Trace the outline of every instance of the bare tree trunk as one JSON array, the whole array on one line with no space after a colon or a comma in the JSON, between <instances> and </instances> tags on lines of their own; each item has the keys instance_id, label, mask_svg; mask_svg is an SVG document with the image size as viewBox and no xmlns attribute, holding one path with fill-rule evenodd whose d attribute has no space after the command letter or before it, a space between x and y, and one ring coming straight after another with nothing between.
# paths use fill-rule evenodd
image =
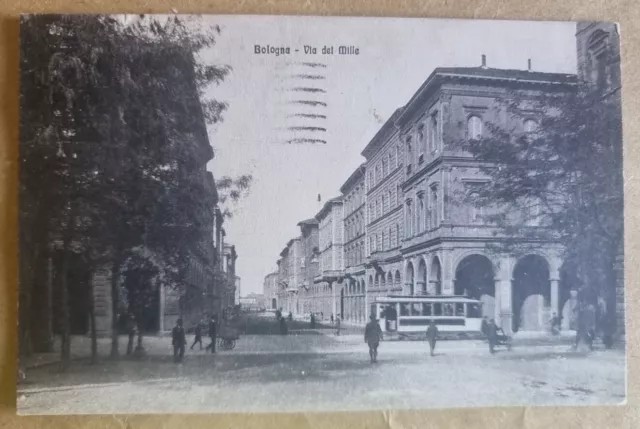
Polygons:
<instances>
[{"instance_id":1,"label":"bare tree trunk","mask_svg":"<svg viewBox=\"0 0 640 429\"><path fill-rule=\"evenodd\" d=\"M69 368L71 355L70 318L69 296L68 289L68 271L70 252L70 230L65 235L63 242L63 257L61 271L61 296L62 318L61 351L61 361L62 371ZM76 220L71 217L71 224ZM66 228L71 228L68 224Z\"/></svg>"},{"instance_id":2,"label":"bare tree trunk","mask_svg":"<svg viewBox=\"0 0 640 429\"><path fill-rule=\"evenodd\" d=\"M97 363L98 358L97 347L97 334L95 314L94 296L93 283L93 278L90 282L89 305L90 328L91 330L90 334L91 336L91 363L93 364Z\"/></svg>"},{"instance_id":3,"label":"bare tree trunk","mask_svg":"<svg viewBox=\"0 0 640 429\"><path fill-rule=\"evenodd\" d=\"M111 276L111 287L112 309L112 328L111 349L110 356L113 360L119 358L119 334L118 330L119 310L119 291L120 273L122 252L119 246L117 246L115 252L112 263Z\"/></svg>"}]
</instances>

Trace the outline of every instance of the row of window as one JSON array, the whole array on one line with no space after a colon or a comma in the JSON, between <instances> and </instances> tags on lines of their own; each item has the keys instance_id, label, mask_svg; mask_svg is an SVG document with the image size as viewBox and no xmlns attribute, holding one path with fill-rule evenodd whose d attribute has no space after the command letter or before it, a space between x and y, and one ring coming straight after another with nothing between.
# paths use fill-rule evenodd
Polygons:
<instances>
[{"instance_id":1,"label":"row of window","mask_svg":"<svg viewBox=\"0 0 640 429\"><path fill-rule=\"evenodd\" d=\"M398 204L398 196L400 193L399 189L392 188L385 193L381 194L368 205L368 213L369 223L379 218L395 208Z\"/></svg>"},{"instance_id":2,"label":"row of window","mask_svg":"<svg viewBox=\"0 0 640 429\"><path fill-rule=\"evenodd\" d=\"M397 145L390 149L388 153L382 157L382 159L378 161L373 169L369 170L368 175L368 188L370 189L374 187L398 167L401 154L400 151L400 147Z\"/></svg>"},{"instance_id":3,"label":"row of window","mask_svg":"<svg viewBox=\"0 0 640 429\"><path fill-rule=\"evenodd\" d=\"M377 234L373 234L368 238L369 246L369 252L372 253L379 251L385 251L399 246L401 238L400 224L395 224L395 226L389 227L388 230L384 230Z\"/></svg>"},{"instance_id":4,"label":"row of window","mask_svg":"<svg viewBox=\"0 0 640 429\"><path fill-rule=\"evenodd\" d=\"M345 241L349 241L358 236L364 233L365 224L364 220L364 216L362 212L356 214L345 221Z\"/></svg>"},{"instance_id":5,"label":"row of window","mask_svg":"<svg viewBox=\"0 0 640 429\"><path fill-rule=\"evenodd\" d=\"M408 199L405 204L405 229L407 237L411 237L424 231L438 226L441 219L439 214L440 210L439 195L439 188L435 183L429 189L428 207L425 201L425 194L421 193L417 196L414 209L414 200Z\"/></svg>"},{"instance_id":6,"label":"row of window","mask_svg":"<svg viewBox=\"0 0 640 429\"><path fill-rule=\"evenodd\" d=\"M356 187L344 200L344 215L347 216L349 215L359 208L364 203L365 199L364 188L364 184L363 184Z\"/></svg>"},{"instance_id":7,"label":"row of window","mask_svg":"<svg viewBox=\"0 0 640 429\"><path fill-rule=\"evenodd\" d=\"M345 248L345 252L346 266L355 266L361 264L365 261L365 246L364 241L360 241L360 242L350 245Z\"/></svg>"}]
</instances>

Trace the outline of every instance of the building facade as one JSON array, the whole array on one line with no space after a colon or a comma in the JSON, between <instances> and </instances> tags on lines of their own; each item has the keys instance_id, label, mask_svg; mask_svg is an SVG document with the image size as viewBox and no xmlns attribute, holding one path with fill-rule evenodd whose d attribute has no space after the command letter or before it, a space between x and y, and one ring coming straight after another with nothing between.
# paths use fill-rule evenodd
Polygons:
<instances>
[{"instance_id":1,"label":"building facade","mask_svg":"<svg viewBox=\"0 0 640 429\"><path fill-rule=\"evenodd\" d=\"M366 283L367 309L376 297L392 295L411 294L410 290L403 290L402 275L404 268L401 247L404 235L403 212L403 192L401 186L404 180L404 151L396 121L403 109L397 109L366 146L362 153L366 160L366 253L367 257L366 270Z\"/></svg>"},{"instance_id":2,"label":"building facade","mask_svg":"<svg viewBox=\"0 0 640 429\"><path fill-rule=\"evenodd\" d=\"M363 164L356 169L342 186L340 190L342 194L344 218L343 222L344 232L344 280L340 289L339 298L340 317L346 321L360 323L364 322L366 318L366 251L366 218L365 205L366 199L365 178L366 166Z\"/></svg>"},{"instance_id":3,"label":"building facade","mask_svg":"<svg viewBox=\"0 0 640 429\"><path fill-rule=\"evenodd\" d=\"M278 263L279 272L278 279L279 284L277 300L281 309L285 313L299 313L299 299L298 294L303 282L303 271L304 259L302 246L300 236L290 240L282 251Z\"/></svg>"},{"instance_id":4,"label":"building facade","mask_svg":"<svg viewBox=\"0 0 640 429\"><path fill-rule=\"evenodd\" d=\"M620 36L618 24L610 22L578 22L576 36L578 76L583 81L589 83L591 90L602 95L596 98L606 103L612 108L617 110L618 115L621 119L621 95ZM612 296L604 297L607 303L608 311L616 315L615 328L617 334L623 336L625 331L624 274L624 240L620 239L616 259L616 284ZM619 180L622 181L622 128L621 123L616 127L611 127L608 131L614 148L619 148L620 152L617 157L620 164ZM621 216L620 222L624 222Z\"/></svg>"},{"instance_id":5,"label":"building facade","mask_svg":"<svg viewBox=\"0 0 640 429\"><path fill-rule=\"evenodd\" d=\"M344 277L344 221L343 202L341 196L327 201L315 217L319 224L319 262L318 275L314 278L314 282L318 287L317 291L319 311L326 320L327 315L335 317L344 312L343 302L338 306L336 300L336 292L340 290Z\"/></svg>"},{"instance_id":6,"label":"building facade","mask_svg":"<svg viewBox=\"0 0 640 429\"><path fill-rule=\"evenodd\" d=\"M265 276L263 286L263 294L265 301L266 308L274 311L278 309L278 300L277 296L278 286L278 271L270 273Z\"/></svg>"},{"instance_id":7,"label":"building facade","mask_svg":"<svg viewBox=\"0 0 640 429\"><path fill-rule=\"evenodd\" d=\"M314 303L316 298L316 287L314 280L319 271L319 222L314 218L297 223L301 231L301 239L302 261L301 260L302 282L298 290L299 304L298 311L306 316L315 311Z\"/></svg>"}]
</instances>

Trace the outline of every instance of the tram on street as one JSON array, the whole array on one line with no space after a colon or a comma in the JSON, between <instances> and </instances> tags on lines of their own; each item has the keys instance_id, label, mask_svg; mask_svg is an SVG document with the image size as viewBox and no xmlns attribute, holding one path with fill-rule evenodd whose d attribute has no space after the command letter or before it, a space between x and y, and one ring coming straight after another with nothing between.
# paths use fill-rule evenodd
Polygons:
<instances>
[{"instance_id":1,"label":"tram on street","mask_svg":"<svg viewBox=\"0 0 640 429\"><path fill-rule=\"evenodd\" d=\"M461 296L387 296L385 297L377 297L371 305L370 314L375 315L385 336L409 336L413 334L423 334L429 324L433 320L441 333L477 333L481 331L482 315L482 301Z\"/></svg>"}]
</instances>

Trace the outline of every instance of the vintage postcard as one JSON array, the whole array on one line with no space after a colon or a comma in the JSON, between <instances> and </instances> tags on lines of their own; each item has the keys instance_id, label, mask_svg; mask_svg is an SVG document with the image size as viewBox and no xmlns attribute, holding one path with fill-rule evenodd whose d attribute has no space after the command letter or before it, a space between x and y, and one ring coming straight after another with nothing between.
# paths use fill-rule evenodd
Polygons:
<instances>
[{"instance_id":1,"label":"vintage postcard","mask_svg":"<svg viewBox=\"0 0 640 429\"><path fill-rule=\"evenodd\" d=\"M21 19L20 256L18 413L40 414L288 412L512 406L615 405L626 401L620 33L616 23L260 16L109 15L24 15Z\"/></svg>"}]
</instances>

